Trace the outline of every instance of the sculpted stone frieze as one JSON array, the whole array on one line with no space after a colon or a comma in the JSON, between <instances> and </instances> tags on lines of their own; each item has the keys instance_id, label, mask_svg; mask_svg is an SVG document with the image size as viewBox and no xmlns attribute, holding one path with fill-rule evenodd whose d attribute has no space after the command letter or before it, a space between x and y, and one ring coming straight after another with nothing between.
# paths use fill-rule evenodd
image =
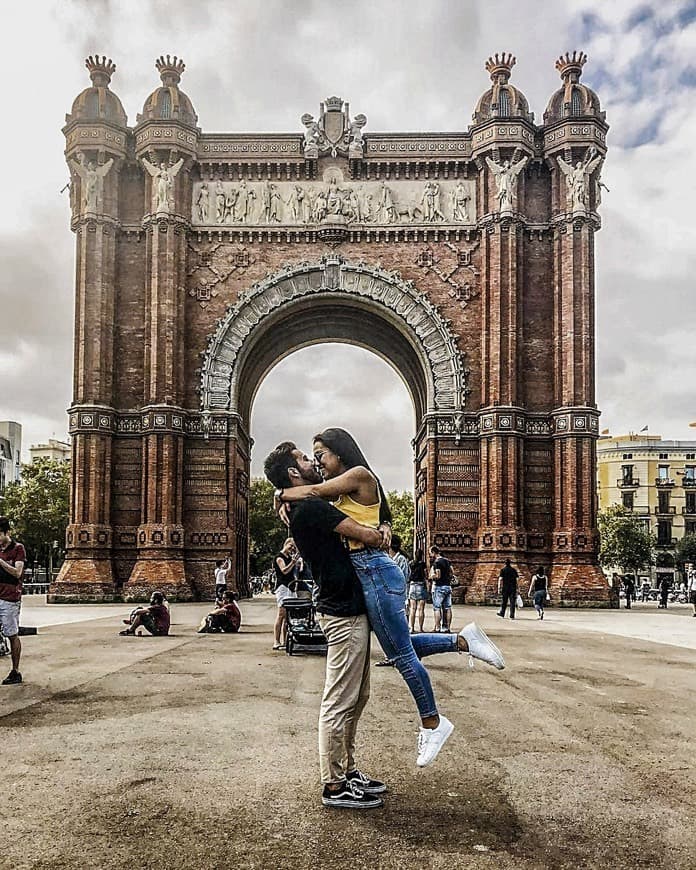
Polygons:
<instances>
[{"instance_id":1,"label":"sculpted stone frieze","mask_svg":"<svg viewBox=\"0 0 696 870\"><path fill-rule=\"evenodd\" d=\"M201 403L204 411L236 411L237 363L239 353L250 335L261 321L282 305L307 295L330 292L348 296L359 296L371 301L378 317L380 308L388 309L391 318L395 315L400 319L402 330L427 362L428 370L430 411L462 412L469 391L467 382L469 374L464 354L458 348L457 339L435 306L410 283L395 273L361 263L351 263L338 256L329 256L315 262L288 266L255 285L228 309L210 340L205 355L201 379Z\"/></svg>"},{"instance_id":2,"label":"sculpted stone frieze","mask_svg":"<svg viewBox=\"0 0 696 870\"><path fill-rule=\"evenodd\" d=\"M373 181L344 180L341 171L335 168L325 171L323 181L200 181L193 184L192 223L198 226L308 226L327 224L386 226L404 224L427 225L473 225L476 220L476 184L473 179Z\"/></svg>"}]
</instances>

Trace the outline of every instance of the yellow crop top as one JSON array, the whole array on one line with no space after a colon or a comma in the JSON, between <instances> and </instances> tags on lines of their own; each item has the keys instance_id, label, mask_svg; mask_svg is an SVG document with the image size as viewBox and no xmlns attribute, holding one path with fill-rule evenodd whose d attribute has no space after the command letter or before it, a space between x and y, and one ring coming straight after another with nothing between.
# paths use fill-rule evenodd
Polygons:
<instances>
[{"instance_id":1,"label":"yellow crop top","mask_svg":"<svg viewBox=\"0 0 696 870\"><path fill-rule=\"evenodd\" d=\"M377 529L379 525L380 501L372 505L364 505L359 503L354 500L347 494L341 494L334 503L335 507L360 524ZM349 549L361 549L364 545L360 542L347 538Z\"/></svg>"}]
</instances>

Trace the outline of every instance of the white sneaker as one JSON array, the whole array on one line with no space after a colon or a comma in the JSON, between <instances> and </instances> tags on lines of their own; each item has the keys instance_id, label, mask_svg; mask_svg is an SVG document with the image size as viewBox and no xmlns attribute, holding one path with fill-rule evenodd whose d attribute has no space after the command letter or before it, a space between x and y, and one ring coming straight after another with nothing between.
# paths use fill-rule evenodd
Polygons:
<instances>
[{"instance_id":1,"label":"white sneaker","mask_svg":"<svg viewBox=\"0 0 696 870\"><path fill-rule=\"evenodd\" d=\"M458 634L467 642L469 650L469 655L485 662L498 669L504 669L505 663L502 653L491 641L485 633L476 623L472 622L465 626Z\"/></svg>"},{"instance_id":2,"label":"white sneaker","mask_svg":"<svg viewBox=\"0 0 696 870\"><path fill-rule=\"evenodd\" d=\"M417 764L420 768L432 763L436 758L444 744L453 732L454 728L453 724L445 717L440 714L440 722L436 729L432 729L420 728L418 737L417 746L418 751Z\"/></svg>"}]
</instances>

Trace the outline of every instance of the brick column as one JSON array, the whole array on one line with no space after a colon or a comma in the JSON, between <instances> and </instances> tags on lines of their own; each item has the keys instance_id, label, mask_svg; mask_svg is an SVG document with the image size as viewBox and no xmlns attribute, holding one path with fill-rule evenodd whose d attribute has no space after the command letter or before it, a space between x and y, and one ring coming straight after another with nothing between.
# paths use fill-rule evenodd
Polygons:
<instances>
[{"instance_id":1,"label":"brick column","mask_svg":"<svg viewBox=\"0 0 696 870\"><path fill-rule=\"evenodd\" d=\"M179 214L147 215L143 223L146 234L147 254L145 321L144 388L145 392L142 416L143 475L141 521L137 531L138 559L123 590L125 600L143 600L157 588L172 600L190 600L193 596L192 584L186 578L184 563L184 528L182 522L182 493L184 436L182 403L183 395L184 304L185 282L186 224ZM147 202L152 201L147 189L151 182L149 178L146 190Z\"/></svg>"},{"instance_id":2,"label":"brick column","mask_svg":"<svg viewBox=\"0 0 696 870\"><path fill-rule=\"evenodd\" d=\"M111 561L112 533L110 511L111 487L111 452L114 423L113 403L113 343L116 252L118 221L101 212L102 203L114 210L118 187L118 164L107 175L99 214L79 211L73 225L76 232L76 278L74 398L70 413L70 429L72 436L72 465L70 522L66 534L66 560L56 581L49 591L49 602L88 601L108 601L114 599L115 587Z\"/></svg>"},{"instance_id":3,"label":"brick column","mask_svg":"<svg viewBox=\"0 0 696 870\"><path fill-rule=\"evenodd\" d=\"M592 214L563 217L554 228L554 376L555 380L554 439L554 476L555 480L551 586L559 603L570 601L578 605L607 605L609 588L597 562L598 539L596 527L596 445L599 415L595 402L594 313L594 230Z\"/></svg>"},{"instance_id":4,"label":"brick column","mask_svg":"<svg viewBox=\"0 0 696 870\"><path fill-rule=\"evenodd\" d=\"M506 557L517 562L525 550L523 499L523 456L525 416L521 406L519 360L522 341L521 290L523 275L521 260L524 246L523 226L516 212L510 218L501 220L498 214L490 220L482 233L481 280L481 348L480 466L481 470L480 501L481 509L478 534L479 558L467 600L474 602L488 602L497 596L497 575Z\"/></svg>"}]
</instances>

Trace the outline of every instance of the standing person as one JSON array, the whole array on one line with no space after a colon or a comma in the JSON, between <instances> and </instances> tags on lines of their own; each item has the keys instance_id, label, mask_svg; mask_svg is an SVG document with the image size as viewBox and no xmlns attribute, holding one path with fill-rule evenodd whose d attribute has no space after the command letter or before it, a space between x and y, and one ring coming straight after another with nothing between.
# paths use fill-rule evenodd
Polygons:
<instances>
[{"instance_id":1,"label":"standing person","mask_svg":"<svg viewBox=\"0 0 696 870\"><path fill-rule=\"evenodd\" d=\"M509 601L510 608L510 619L515 619L516 600L518 589L518 571L512 567L510 559L506 559L505 565L501 571L498 580L498 594L502 596L501 609L496 614L501 617L505 617L506 608Z\"/></svg>"},{"instance_id":2,"label":"standing person","mask_svg":"<svg viewBox=\"0 0 696 870\"><path fill-rule=\"evenodd\" d=\"M227 590L227 582L228 572L230 568L230 564L229 559L225 560L220 560L216 561L215 576L215 598L217 602L221 601L223 595Z\"/></svg>"},{"instance_id":3,"label":"standing person","mask_svg":"<svg viewBox=\"0 0 696 870\"><path fill-rule=\"evenodd\" d=\"M410 566L407 558L401 550L402 542L400 536L396 534L392 534L389 546L389 554L395 563L398 565L402 572L407 585L408 585L410 578Z\"/></svg>"},{"instance_id":4,"label":"standing person","mask_svg":"<svg viewBox=\"0 0 696 870\"><path fill-rule=\"evenodd\" d=\"M651 587L650 583L647 579L643 579L641 587L641 602L648 602L650 599L650 593Z\"/></svg>"},{"instance_id":5,"label":"standing person","mask_svg":"<svg viewBox=\"0 0 696 870\"><path fill-rule=\"evenodd\" d=\"M689 600L693 607L694 611L693 616L696 617L696 570L693 565L689 565L687 575L687 588Z\"/></svg>"},{"instance_id":6,"label":"standing person","mask_svg":"<svg viewBox=\"0 0 696 870\"><path fill-rule=\"evenodd\" d=\"M287 629L287 613L284 606L284 601L289 598L294 597L289 585L294 578L294 572L300 558L292 538L287 538L274 560L275 582L274 590L277 604L277 614L274 626L274 640L273 649L278 650L284 648Z\"/></svg>"},{"instance_id":7,"label":"standing person","mask_svg":"<svg viewBox=\"0 0 696 870\"><path fill-rule=\"evenodd\" d=\"M337 808L369 809L383 805L380 794L387 790L385 784L366 775L358 769L355 759L355 739L359 720L370 694L370 629L363 595L342 536L348 536L367 545L379 546L382 536L377 530L361 526L321 498L310 498L291 505L289 512L290 531L304 559L309 562L316 587L316 605L320 624L328 643L325 682L319 717L319 755L323 805ZM291 442L283 442L267 457L264 464L265 474L274 486L284 489L319 482L320 478L311 460Z\"/></svg>"},{"instance_id":8,"label":"standing person","mask_svg":"<svg viewBox=\"0 0 696 870\"><path fill-rule=\"evenodd\" d=\"M625 599L625 609L631 609L631 604L635 597L635 585L633 575L628 574L623 577L623 583Z\"/></svg>"},{"instance_id":9,"label":"standing person","mask_svg":"<svg viewBox=\"0 0 696 870\"><path fill-rule=\"evenodd\" d=\"M659 586L660 592L660 602L657 607L667 609L668 600L668 596L671 584L667 574L663 574L661 578Z\"/></svg>"},{"instance_id":10,"label":"standing person","mask_svg":"<svg viewBox=\"0 0 696 870\"><path fill-rule=\"evenodd\" d=\"M421 721L418 740L417 766L425 766L433 762L454 728L450 721L438 713L430 678L419 657L439 652L468 650L472 657L479 658L499 669L505 666L502 654L475 623L465 626L457 636L432 634L411 635L405 615L405 581L402 573L388 555L380 549L362 544L359 540L348 539L350 557L363 590L369 620L384 652L401 673L417 705ZM375 528L392 517L381 484L371 470L360 448L349 433L340 428L330 428L315 436L313 443L314 458L324 479L324 483L276 490L276 500L291 502L314 496L330 500L344 513L361 524Z\"/></svg>"},{"instance_id":11,"label":"standing person","mask_svg":"<svg viewBox=\"0 0 696 870\"><path fill-rule=\"evenodd\" d=\"M449 633L451 629L452 607L452 590L451 583L452 571L450 561L442 556L437 546L431 546L429 552L432 562L429 576L434 616L434 632L443 631Z\"/></svg>"},{"instance_id":12,"label":"standing person","mask_svg":"<svg viewBox=\"0 0 696 870\"><path fill-rule=\"evenodd\" d=\"M415 633L415 626L416 616L418 616L419 628L420 633L424 631L425 605L427 598L427 566L423 557L423 550L419 548L415 552L415 557L410 566L409 601L409 624L411 633Z\"/></svg>"},{"instance_id":13,"label":"standing person","mask_svg":"<svg viewBox=\"0 0 696 870\"><path fill-rule=\"evenodd\" d=\"M543 566L539 566L536 572L532 577L528 593L529 598L533 597L534 606L537 611L539 619L543 620L545 603L547 598L548 590L548 579Z\"/></svg>"},{"instance_id":14,"label":"standing person","mask_svg":"<svg viewBox=\"0 0 696 870\"><path fill-rule=\"evenodd\" d=\"M7 517L0 517L0 626L10 645L12 668L7 677L2 681L2 685L22 684L22 675L19 669L21 654L21 643L19 637L19 625L22 591L22 581L26 559L25 547L10 536L10 523Z\"/></svg>"}]
</instances>

